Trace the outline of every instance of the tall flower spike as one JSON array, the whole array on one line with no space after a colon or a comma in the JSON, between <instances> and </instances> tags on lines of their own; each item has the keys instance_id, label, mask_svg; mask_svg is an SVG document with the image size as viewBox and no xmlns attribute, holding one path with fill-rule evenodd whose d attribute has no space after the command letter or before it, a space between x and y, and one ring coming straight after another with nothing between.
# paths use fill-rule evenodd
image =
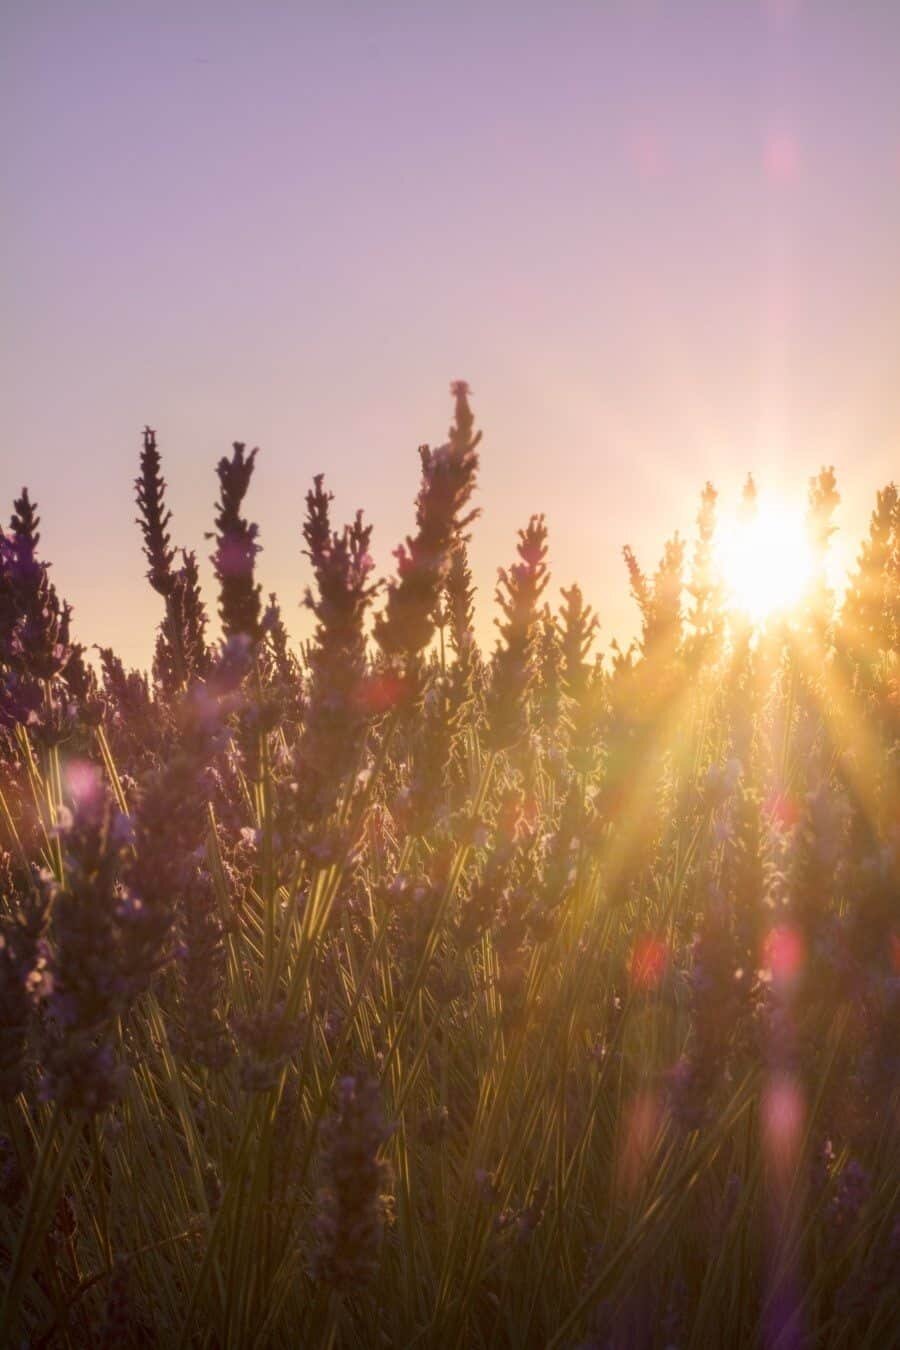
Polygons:
<instances>
[{"instance_id":1,"label":"tall flower spike","mask_svg":"<svg viewBox=\"0 0 900 1350\"><path fill-rule=\"evenodd\" d=\"M544 605L537 627L536 645L536 687L535 708L537 725L550 741L557 737L563 713L563 684L562 680L563 656L557 624L549 605Z\"/></svg>"},{"instance_id":2,"label":"tall flower spike","mask_svg":"<svg viewBox=\"0 0 900 1350\"><path fill-rule=\"evenodd\" d=\"M447 788L456 730L453 711L449 703L447 678L438 674L425 693L412 747L409 781L402 808L394 811L396 816L414 836L423 838L442 823L447 806Z\"/></svg>"},{"instance_id":3,"label":"tall flower spike","mask_svg":"<svg viewBox=\"0 0 900 1350\"><path fill-rule=\"evenodd\" d=\"M653 578L652 589L640 570L630 550L626 549L626 562L632 575L632 589L641 606L643 622L642 649L645 656L670 657L677 648L680 640L682 623L681 602L683 586L684 543L677 533L665 543L663 556Z\"/></svg>"},{"instance_id":4,"label":"tall flower spike","mask_svg":"<svg viewBox=\"0 0 900 1350\"><path fill-rule=\"evenodd\" d=\"M652 594L650 584L633 551L629 545L625 545L622 551L628 573L631 593L640 610L643 630L645 633L651 621L652 609Z\"/></svg>"},{"instance_id":5,"label":"tall flower spike","mask_svg":"<svg viewBox=\"0 0 900 1350\"><path fill-rule=\"evenodd\" d=\"M161 472L161 460L154 431L147 426L140 461L141 475L135 480L136 498L140 513L138 520L144 539L143 550L149 566L147 576L151 586L165 599L165 614L158 632L153 665L154 683L169 698L205 672L207 664L205 642L206 613L200 597L196 558L193 553L183 552L183 562L180 568L173 567L177 551L172 546L168 529L172 516L165 504L166 483Z\"/></svg>"},{"instance_id":6,"label":"tall flower spike","mask_svg":"<svg viewBox=\"0 0 900 1350\"><path fill-rule=\"evenodd\" d=\"M603 680L597 678L595 664L588 659L599 625L597 617L585 603L579 585L573 584L570 588L562 590L563 602L559 623L563 661L562 671L564 689L568 703L567 713L570 726L569 759L578 772L589 772L596 764L600 747L600 731L605 712Z\"/></svg>"},{"instance_id":7,"label":"tall flower spike","mask_svg":"<svg viewBox=\"0 0 900 1350\"><path fill-rule=\"evenodd\" d=\"M711 483L707 481L702 494L697 519L697 538L692 563L691 580L688 590L693 602L688 618L698 642L704 645L708 639L717 637L722 625L721 602L721 586L715 578L713 567L712 552L716 523L717 492Z\"/></svg>"},{"instance_id":8,"label":"tall flower spike","mask_svg":"<svg viewBox=\"0 0 900 1350\"><path fill-rule=\"evenodd\" d=\"M146 675L136 670L126 671L121 659L109 648L99 647L98 652L103 679L103 692L115 717L125 726L139 725L148 717L151 708L150 693Z\"/></svg>"},{"instance_id":9,"label":"tall flower spike","mask_svg":"<svg viewBox=\"0 0 900 1350\"><path fill-rule=\"evenodd\" d=\"M262 625L267 641L267 652L271 677L276 678L285 685L295 685L297 698L301 695L300 683L301 679L300 671L296 659L290 650L287 630L283 618L281 608L275 593L269 592L269 601L263 615Z\"/></svg>"},{"instance_id":10,"label":"tall flower spike","mask_svg":"<svg viewBox=\"0 0 900 1350\"><path fill-rule=\"evenodd\" d=\"M253 449L247 456L245 443L234 442L231 458L222 457L217 467L221 494L216 516L216 550L211 559L220 588L219 610L225 640L242 634L255 640L259 634L261 609L260 584L254 584L255 556L261 550L257 542L258 526L241 515L241 509L251 478L258 449Z\"/></svg>"},{"instance_id":11,"label":"tall flower spike","mask_svg":"<svg viewBox=\"0 0 900 1350\"><path fill-rule=\"evenodd\" d=\"M518 555L520 560L508 570L500 568L495 597L504 617L495 621L501 635L493 658L491 683L487 699L488 735L493 749L500 750L509 749L521 740L528 728L528 696L534 675L534 648L540 599L549 581L546 563L547 531L543 515L534 515L524 530L519 531Z\"/></svg>"},{"instance_id":12,"label":"tall flower spike","mask_svg":"<svg viewBox=\"0 0 900 1350\"><path fill-rule=\"evenodd\" d=\"M0 723L35 722L44 701L44 682L53 680L63 672L70 656L68 609L60 600L48 574L48 565L39 561L37 555L39 518L27 490L23 489L21 496L15 502L8 535L0 531Z\"/></svg>"},{"instance_id":13,"label":"tall flower spike","mask_svg":"<svg viewBox=\"0 0 900 1350\"><path fill-rule=\"evenodd\" d=\"M177 575L183 650L188 678L207 675L209 666L209 656L206 644L207 613L200 591L196 554L190 550L184 550L182 566Z\"/></svg>"},{"instance_id":14,"label":"tall flower spike","mask_svg":"<svg viewBox=\"0 0 900 1350\"><path fill-rule=\"evenodd\" d=\"M184 551L182 566L170 576L171 585L166 595L166 612L158 633L153 667L154 681L169 696L183 689L192 681L208 673L209 663L205 640L206 613L200 592L196 557L192 552Z\"/></svg>"},{"instance_id":15,"label":"tall flower spike","mask_svg":"<svg viewBox=\"0 0 900 1350\"><path fill-rule=\"evenodd\" d=\"M149 566L147 577L151 585L160 595L167 596L172 588L172 568L175 552L171 545L168 529L172 513L165 508L166 483L161 472L161 461L154 430L147 426L144 431L143 446L140 459L140 476L135 480L136 498L140 513L138 520L144 539L143 549Z\"/></svg>"},{"instance_id":16,"label":"tall flower spike","mask_svg":"<svg viewBox=\"0 0 900 1350\"><path fill-rule=\"evenodd\" d=\"M444 591L445 612L449 622L449 644L456 658L449 668L447 687L448 715L454 722L451 780L457 789L464 790L466 778L466 729L479 721L478 698L483 667L474 632L474 589L465 539L459 539L452 547Z\"/></svg>"},{"instance_id":17,"label":"tall flower spike","mask_svg":"<svg viewBox=\"0 0 900 1350\"><path fill-rule=\"evenodd\" d=\"M472 575L468 560L466 542L459 538L451 550L445 585L445 604L449 622L449 639L451 647L458 660L472 649L474 641L474 602L475 588L472 582Z\"/></svg>"},{"instance_id":18,"label":"tall flower spike","mask_svg":"<svg viewBox=\"0 0 900 1350\"><path fill-rule=\"evenodd\" d=\"M205 682L196 681L173 705L176 734L165 755L153 760L137 786L132 817L132 851L122 877L123 891L119 914L121 937L121 961L129 998L137 997L171 956L171 935L178 916L198 884L208 826L208 802L214 783L213 757L217 751L223 718L229 710L231 693L246 671L242 655L227 648Z\"/></svg>"},{"instance_id":19,"label":"tall flower spike","mask_svg":"<svg viewBox=\"0 0 900 1350\"><path fill-rule=\"evenodd\" d=\"M21 585L36 585L42 567L36 556L37 546L41 538L38 528L40 521L35 504L31 502L27 488L23 488L21 496L14 501L14 510L10 523L10 541L13 551L18 579Z\"/></svg>"},{"instance_id":20,"label":"tall flower spike","mask_svg":"<svg viewBox=\"0 0 900 1350\"><path fill-rule=\"evenodd\" d=\"M900 521L900 495L895 484L891 483L877 493L875 508L871 514L869 532L859 551L855 571L851 577L841 613L841 637L843 646L858 660L874 663L880 650L890 649L893 637L892 590L897 590L897 581L900 576L900 540L896 540L897 526Z\"/></svg>"},{"instance_id":21,"label":"tall flower spike","mask_svg":"<svg viewBox=\"0 0 900 1350\"><path fill-rule=\"evenodd\" d=\"M474 421L468 402L469 388L461 380L450 387L455 399L455 420L445 444L433 450L426 446L420 448L422 475L416 506L417 532L396 549L397 577L388 582L386 607L375 623L375 639L387 658L413 659L425 650L435 631L434 616L438 605L452 547L479 512L463 514L475 487L478 464L476 449L482 435L473 431Z\"/></svg>"},{"instance_id":22,"label":"tall flower spike","mask_svg":"<svg viewBox=\"0 0 900 1350\"><path fill-rule=\"evenodd\" d=\"M560 634L563 659L563 677L565 684L565 691L569 698L577 701L584 697L591 683L593 664L588 657L599 627L599 621L589 605L585 604L581 589L576 583L567 589L562 589L563 604L560 615Z\"/></svg>"},{"instance_id":23,"label":"tall flower spike","mask_svg":"<svg viewBox=\"0 0 900 1350\"><path fill-rule=\"evenodd\" d=\"M367 712L362 695L366 674L365 616L376 588L370 582L373 563L370 552L371 526L364 525L361 513L339 533L330 529L330 494L323 489L323 475L317 475L306 499L307 511L303 532L316 583L315 591L307 588L303 602L316 616L317 624L308 657L310 672L307 708L298 756L301 808L310 807L314 816L329 812L345 778L356 763Z\"/></svg>"}]
</instances>

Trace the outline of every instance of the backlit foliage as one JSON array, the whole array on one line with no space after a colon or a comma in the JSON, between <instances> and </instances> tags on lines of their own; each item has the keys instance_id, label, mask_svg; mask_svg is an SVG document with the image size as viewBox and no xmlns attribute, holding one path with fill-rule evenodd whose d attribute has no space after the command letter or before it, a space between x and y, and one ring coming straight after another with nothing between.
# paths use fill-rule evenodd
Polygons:
<instances>
[{"instance_id":1,"label":"backlit foliage","mask_svg":"<svg viewBox=\"0 0 900 1350\"><path fill-rule=\"evenodd\" d=\"M640 1347L886 1347L895 1335L900 1265L900 900L900 504L894 484L882 489L841 604L826 572L839 486L826 468L809 485L810 580L794 610L760 624L734 606L716 564L717 492L704 486L694 541L671 537L655 570L624 549L639 635L630 649L601 648L599 620L578 584L550 591L551 540L543 515L524 523L511 565L499 571L494 650L480 650L468 550L479 450L467 385L457 382L448 442L422 451L414 524L389 578L378 582L363 514L338 527L321 474L298 509L298 593L314 622L302 653L293 651L276 596L263 608L251 501L256 452L239 443L219 462L212 551L220 626L211 634L194 552L177 546L155 432L146 430L135 489L148 578L162 605L151 674L126 670L110 648L89 661L43 557L36 508L24 490L0 539L0 1248L5 1343L47 1346ZM758 501L750 478L739 518L752 520Z\"/></svg>"}]
</instances>

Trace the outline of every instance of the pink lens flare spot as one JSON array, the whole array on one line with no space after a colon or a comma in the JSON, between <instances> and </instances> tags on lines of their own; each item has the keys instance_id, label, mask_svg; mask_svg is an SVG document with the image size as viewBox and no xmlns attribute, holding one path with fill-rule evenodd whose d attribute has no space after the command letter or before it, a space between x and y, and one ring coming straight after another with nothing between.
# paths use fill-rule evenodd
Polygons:
<instances>
[{"instance_id":1,"label":"pink lens flare spot","mask_svg":"<svg viewBox=\"0 0 900 1350\"><path fill-rule=\"evenodd\" d=\"M619 1180L627 1191L633 1191L646 1173L662 1121L662 1107L659 1094L649 1089L638 1093L626 1107L623 1115L619 1162Z\"/></svg>"},{"instance_id":2,"label":"pink lens flare spot","mask_svg":"<svg viewBox=\"0 0 900 1350\"><path fill-rule=\"evenodd\" d=\"M629 969L631 983L636 989L653 990L659 987L668 966L668 949L665 943L650 935L646 935L638 939L632 950Z\"/></svg>"},{"instance_id":3,"label":"pink lens flare spot","mask_svg":"<svg viewBox=\"0 0 900 1350\"><path fill-rule=\"evenodd\" d=\"M768 181L778 184L786 184L794 181L799 171L800 157L797 141L791 134L778 132L769 135L765 143L763 154L763 166L765 175Z\"/></svg>"},{"instance_id":4,"label":"pink lens flare spot","mask_svg":"<svg viewBox=\"0 0 900 1350\"><path fill-rule=\"evenodd\" d=\"M761 1106L761 1118L764 1147L768 1158L780 1175L792 1170L798 1158L806 1116L806 1103L802 1088L791 1076L781 1076L772 1080L764 1091Z\"/></svg>"},{"instance_id":5,"label":"pink lens flare spot","mask_svg":"<svg viewBox=\"0 0 900 1350\"><path fill-rule=\"evenodd\" d=\"M782 792L776 792L769 795L765 804L765 811L771 821L773 828L784 831L791 829L798 821L800 814L799 806L789 793Z\"/></svg>"},{"instance_id":6,"label":"pink lens flare spot","mask_svg":"<svg viewBox=\"0 0 900 1350\"><path fill-rule=\"evenodd\" d=\"M64 782L68 795L78 804L89 805L97 799L102 789L102 776L98 767L87 760L75 759L68 762L64 771Z\"/></svg>"},{"instance_id":7,"label":"pink lens flare spot","mask_svg":"<svg viewBox=\"0 0 900 1350\"><path fill-rule=\"evenodd\" d=\"M367 676L361 681L356 691L357 701L362 711L368 715L376 715L386 712L400 703L407 691L405 682L401 676L391 672Z\"/></svg>"},{"instance_id":8,"label":"pink lens flare spot","mask_svg":"<svg viewBox=\"0 0 900 1350\"><path fill-rule=\"evenodd\" d=\"M787 982L796 978L803 968L806 957L805 941L801 932L790 925L779 925L769 931L764 940L763 947L763 969L769 973L775 982Z\"/></svg>"}]
</instances>

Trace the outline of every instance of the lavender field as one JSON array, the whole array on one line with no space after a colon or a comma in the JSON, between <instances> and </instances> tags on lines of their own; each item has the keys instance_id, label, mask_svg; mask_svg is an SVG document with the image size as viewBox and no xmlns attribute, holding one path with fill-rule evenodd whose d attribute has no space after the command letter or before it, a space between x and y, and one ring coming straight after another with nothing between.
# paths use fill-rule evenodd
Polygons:
<instances>
[{"instance_id":1,"label":"lavender field","mask_svg":"<svg viewBox=\"0 0 900 1350\"><path fill-rule=\"evenodd\" d=\"M442 1350L700 1350L721 1346L879 1350L898 1344L900 1269L900 499L894 484L879 490L845 590L833 587L828 561L841 485L826 467L810 483L801 544L767 557L772 530L750 478L732 516L702 483L693 537L661 539L658 567L624 550L638 636L630 646L610 644L579 585L551 585L545 519L525 520L492 596L475 592L466 546L477 527L480 442L466 384L454 384L448 440L409 459L415 513L388 578L377 577L367 518L336 519L326 477L316 476L298 509L295 594L266 597L256 577L262 533L253 519L254 453L238 442L218 463L209 542L182 539L164 478L165 438L148 429L135 451L138 533L160 612L152 671L127 670L112 649L83 647L34 504L24 489L0 538L0 1340L13 1347L438 1347ZM218 594L201 595L198 552L211 552ZM288 636L304 595L306 643Z\"/></svg>"}]
</instances>

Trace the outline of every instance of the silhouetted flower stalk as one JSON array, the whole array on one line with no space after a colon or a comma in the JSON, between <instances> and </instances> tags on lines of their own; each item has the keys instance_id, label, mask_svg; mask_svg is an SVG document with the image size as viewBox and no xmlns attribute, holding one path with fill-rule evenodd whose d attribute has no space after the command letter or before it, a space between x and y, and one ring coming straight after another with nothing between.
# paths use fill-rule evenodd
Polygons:
<instances>
[{"instance_id":1,"label":"silhouetted flower stalk","mask_svg":"<svg viewBox=\"0 0 900 1350\"><path fill-rule=\"evenodd\" d=\"M412 835L421 837L436 829L445 829L447 825L449 773L448 769L453 757L453 742L455 735L455 721L448 697L447 680L439 675L431 681L424 695L422 708L411 750L409 781L398 804L398 814Z\"/></svg>"},{"instance_id":2,"label":"silhouetted flower stalk","mask_svg":"<svg viewBox=\"0 0 900 1350\"><path fill-rule=\"evenodd\" d=\"M682 615L681 609L684 544L677 534L666 542L663 556L651 583L640 567L630 547L625 546L623 553L628 571L632 593L640 609L642 625L641 650L646 659L662 669L674 656L680 643Z\"/></svg>"},{"instance_id":3,"label":"silhouetted flower stalk","mask_svg":"<svg viewBox=\"0 0 900 1350\"><path fill-rule=\"evenodd\" d=\"M143 546L149 569L147 575L150 584L162 597L167 597L172 587L172 565L175 555L168 530L172 515L165 505L166 483L161 471L161 458L157 448L155 431L146 426L143 436L143 446L140 458L140 475L135 481L136 498L140 514L138 520L144 540Z\"/></svg>"},{"instance_id":4,"label":"silhouetted flower stalk","mask_svg":"<svg viewBox=\"0 0 900 1350\"><path fill-rule=\"evenodd\" d=\"M56 740L61 729L55 719L54 683L64 671L69 658L69 612L49 580L48 567L37 558L39 516L26 488L15 502L8 535L0 530L0 726L31 725Z\"/></svg>"},{"instance_id":5,"label":"silhouetted flower stalk","mask_svg":"<svg viewBox=\"0 0 900 1350\"><path fill-rule=\"evenodd\" d=\"M374 632L379 648L390 661L399 661L404 668L412 666L431 641L435 631L434 615L440 600L452 548L477 514L477 510L464 514L475 487L478 464L477 448L482 435L475 432L466 383L458 380L451 389L455 399L455 418L446 443L438 448L420 447L422 482L416 502L416 532L395 550L398 575L387 583L387 600L383 611L376 619Z\"/></svg>"},{"instance_id":6,"label":"silhouetted flower stalk","mask_svg":"<svg viewBox=\"0 0 900 1350\"><path fill-rule=\"evenodd\" d=\"M677 534L666 542L663 557L654 576L651 625L645 635L645 644L648 655L671 660L678 651L682 634L682 605L684 544Z\"/></svg>"},{"instance_id":7,"label":"silhouetted flower stalk","mask_svg":"<svg viewBox=\"0 0 900 1350\"><path fill-rule=\"evenodd\" d=\"M279 721L290 725L300 723L304 705L302 672L298 660L290 649L287 630L285 626L280 606L274 593L270 593L269 602L263 614L262 626L265 642L261 655L264 683L268 692L274 696Z\"/></svg>"},{"instance_id":8,"label":"silhouetted flower stalk","mask_svg":"<svg viewBox=\"0 0 900 1350\"><path fill-rule=\"evenodd\" d=\"M247 455L245 443L234 442L231 458L221 458L217 467L220 488L220 501L216 504L215 533L216 548L211 559L219 586L219 613L225 640L242 635L254 641L259 637L261 612L260 585L254 583L255 558L260 549L257 539L259 527L246 519L241 510L251 479L258 450L254 449Z\"/></svg>"},{"instance_id":9,"label":"silhouetted flower stalk","mask_svg":"<svg viewBox=\"0 0 900 1350\"><path fill-rule=\"evenodd\" d=\"M323 475L317 475L307 498L307 514L303 532L315 579L315 591L308 588L303 601L316 617L316 627L307 655L309 674L307 700L302 734L297 753L298 810L300 817L325 818L334 808L347 779L359 760L361 739L371 713L370 696L377 697L378 691L368 679L364 620L376 588L370 580L374 565L370 552L371 526L364 524L361 512L340 532L331 529L329 509L332 496L323 489Z\"/></svg>"},{"instance_id":10,"label":"silhouetted flower stalk","mask_svg":"<svg viewBox=\"0 0 900 1350\"><path fill-rule=\"evenodd\" d=\"M870 685L880 656L900 645L900 629L898 625L900 594L900 494L893 483L877 493L876 505L871 515L868 535L862 544L842 609L839 637L839 650L842 656L861 671L865 684Z\"/></svg>"},{"instance_id":11,"label":"silhouetted flower stalk","mask_svg":"<svg viewBox=\"0 0 900 1350\"><path fill-rule=\"evenodd\" d=\"M569 760L577 773L588 775L596 768L601 747L601 727L605 712L604 690L594 665L588 659L600 622L585 602L580 587L574 583L570 588L562 590L563 602L559 623L562 664L562 685L567 702L566 713L569 724Z\"/></svg>"},{"instance_id":12,"label":"silhouetted flower stalk","mask_svg":"<svg viewBox=\"0 0 900 1350\"><path fill-rule=\"evenodd\" d=\"M172 516L165 503L166 483L161 471L161 459L154 430L146 427L140 461L140 475L135 481L136 498L150 585L165 600L165 614L158 633L154 658L154 678L158 687L170 698L204 673L207 665L205 641L206 613L200 596L196 556L184 551L182 566L175 568L176 549L172 546L169 532Z\"/></svg>"},{"instance_id":13,"label":"silhouetted flower stalk","mask_svg":"<svg viewBox=\"0 0 900 1350\"><path fill-rule=\"evenodd\" d=\"M466 738L480 727L483 715L483 664L474 631L474 588L465 540L458 539L451 551L444 594L449 630L449 644L455 658L449 668L447 683L448 715L453 720L454 734L451 747L450 779L455 795L461 795L465 790L467 780L466 761Z\"/></svg>"},{"instance_id":14,"label":"silhouetted flower stalk","mask_svg":"<svg viewBox=\"0 0 900 1350\"><path fill-rule=\"evenodd\" d=\"M535 674L535 648L540 600L548 583L547 563L547 530L542 514L531 518L526 528L519 531L518 561L508 569L500 569L495 596L503 617L495 620L500 635L492 662L490 683L487 693L487 742L493 750L509 750L520 742L527 732L529 723L529 696Z\"/></svg>"},{"instance_id":15,"label":"silhouetted flower stalk","mask_svg":"<svg viewBox=\"0 0 900 1350\"><path fill-rule=\"evenodd\" d=\"M102 723L104 709L99 684L95 670L84 661L85 649L83 645L69 642L69 658L61 677L64 700L76 714L84 728L93 729Z\"/></svg>"},{"instance_id":16,"label":"silhouetted flower stalk","mask_svg":"<svg viewBox=\"0 0 900 1350\"><path fill-rule=\"evenodd\" d=\"M171 574L171 584L166 596L166 613L160 627L154 657L153 673L156 684L171 698L194 681L209 673L210 664L205 637L207 617L200 591L196 555L185 550L181 567Z\"/></svg>"},{"instance_id":17,"label":"silhouetted flower stalk","mask_svg":"<svg viewBox=\"0 0 900 1350\"><path fill-rule=\"evenodd\" d=\"M212 682L198 686L182 700L178 710L179 734L165 765L149 770L141 781L133 814L133 854L120 907L124 938L124 964L131 998L141 993L171 956L170 939L178 910L194 892L200 880L211 778L209 764L225 703ZM229 683L227 668L221 662L216 677Z\"/></svg>"},{"instance_id":18,"label":"silhouetted flower stalk","mask_svg":"<svg viewBox=\"0 0 900 1350\"><path fill-rule=\"evenodd\" d=\"M475 589L469 564L466 540L458 537L451 550L445 583L445 603L449 627L449 643L457 661L465 663L470 660L475 649L474 622L474 603Z\"/></svg>"},{"instance_id":19,"label":"silhouetted flower stalk","mask_svg":"<svg viewBox=\"0 0 900 1350\"><path fill-rule=\"evenodd\" d=\"M536 641L535 722L549 749L558 743L563 711L562 665L563 657L555 620L549 606L545 605L540 615Z\"/></svg>"},{"instance_id":20,"label":"silhouetted flower stalk","mask_svg":"<svg viewBox=\"0 0 900 1350\"><path fill-rule=\"evenodd\" d=\"M654 811L664 806L666 742L679 731L678 720L673 714L675 702L684 687L681 653L684 543L677 534L666 542L662 559L650 583L628 546L623 550L634 597L641 612L640 660L622 659L614 671L610 698L620 706L612 711L624 735L619 745L610 737L606 773L626 777L628 763L641 766L641 775L646 781L645 798L655 798ZM679 768L681 757L674 756L675 771L671 794L677 801L682 793Z\"/></svg>"}]
</instances>

